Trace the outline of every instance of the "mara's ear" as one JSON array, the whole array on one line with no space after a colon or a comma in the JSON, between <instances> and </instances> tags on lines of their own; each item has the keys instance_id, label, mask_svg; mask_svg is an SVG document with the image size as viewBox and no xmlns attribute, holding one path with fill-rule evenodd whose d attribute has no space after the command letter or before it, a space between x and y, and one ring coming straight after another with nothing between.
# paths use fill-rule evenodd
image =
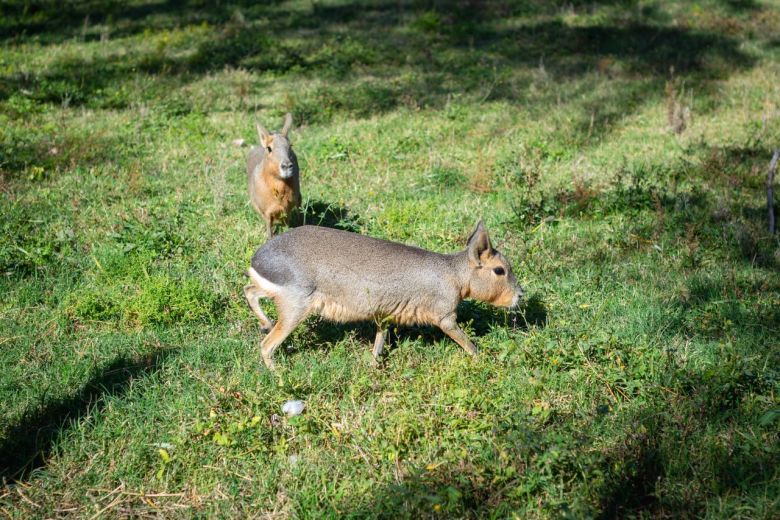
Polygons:
<instances>
[{"instance_id":1,"label":"mara's ear","mask_svg":"<svg viewBox=\"0 0 780 520\"><path fill-rule=\"evenodd\" d=\"M280 133L285 137L287 137L287 135L292 126L293 122L292 114L288 112L285 116L284 124L282 129Z\"/></svg>"},{"instance_id":2,"label":"mara's ear","mask_svg":"<svg viewBox=\"0 0 780 520\"><path fill-rule=\"evenodd\" d=\"M468 240L467 247L469 261L473 266L481 267L483 255L491 253L492 249L489 237L482 220L479 220L474 230Z\"/></svg>"},{"instance_id":3,"label":"mara's ear","mask_svg":"<svg viewBox=\"0 0 780 520\"><path fill-rule=\"evenodd\" d=\"M261 146L268 146L272 140L271 134L258 122L256 122L256 128L260 142Z\"/></svg>"}]
</instances>

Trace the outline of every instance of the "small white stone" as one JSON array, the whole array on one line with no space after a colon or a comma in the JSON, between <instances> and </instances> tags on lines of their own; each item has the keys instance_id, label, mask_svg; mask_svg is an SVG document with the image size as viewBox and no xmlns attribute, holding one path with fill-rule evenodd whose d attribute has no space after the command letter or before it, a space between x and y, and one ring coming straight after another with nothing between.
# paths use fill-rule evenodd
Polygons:
<instances>
[{"instance_id":1,"label":"small white stone","mask_svg":"<svg viewBox=\"0 0 780 520\"><path fill-rule=\"evenodd\" d=\"M232 143L234 146L241 147L244 145L245 141L244 139L240 138L232 141Z\"/></svg>"},{"instance_id":2,"label":"small white stone","mask_svg":"<svg viewBox=\"0 0 780 520\"><path fill-rule=\"evenodd\" d=\"M298 455L294 454L293 454L289 456L289 462L291 466L295 466L297 464L298 460Z\"/></svg>"},{"instance_id":3,"label":"small white stone","mask_svg":"<svg viewBox=\"0 0 780 520\"><path fill-rule=\"evenodd\" d=\"M282 407L282 411L289 417L297 416L301 414L304 408L304 402L300 400L288 400Z\"/></svg>"}]
</instances>

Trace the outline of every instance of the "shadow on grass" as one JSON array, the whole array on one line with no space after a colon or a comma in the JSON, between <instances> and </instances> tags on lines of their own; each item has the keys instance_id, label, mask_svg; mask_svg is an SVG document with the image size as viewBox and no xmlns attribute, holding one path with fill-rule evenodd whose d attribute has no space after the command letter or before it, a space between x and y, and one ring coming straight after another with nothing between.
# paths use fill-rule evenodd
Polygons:
<instances>
[{"instance_id":1,"label":"shadow on grass","mask_svg":"<svg viewBox=\"0 0 780 520\"><path fill-rule=\"evenodd\" d=\"M520 511L534 511L537 516L571 518L700 518L708 508L706 501L719 496L753 493L760 497L774 472L777 457L761 446L745 446L738 440L731 440L728 446L716 440L708 451L700 446L690 446L698 440L724 439L734 432L733 418L720 402L700 401L694 393L654 400L636 411L621 417L597 410L581 413L583 420L574 431L538 422L526 411L521 410L510 416L496 417L494 425L477 444L471 439L468 455L463 460L420 467L408 467L397 482L378 484L369 499L342 506L356 518L428 518L432 512L455 518L509 517ZM667 374L676 390L689 383L711 396L719 392L719 385L730 381L701 381L701 375L672 370ZM576 505L560 501L543 490L542 482L562 482L570 496L569 486L576 486L582 503ZM692 487L692 492L667 497L662 485L667 481ZM730 405L732 410L742 398L759 388L753 384L741 386ZM705 461L689 459L688 448L705 455ZM600 422L617 422L618 431L605 431ZM771 392L770 382L761 390Z\"/></svg>"},{"instance_id":2,"label":"shadow on grass","mask_svg":"<svg viewBox=\"0 0 780 520\"><path fill-rule=\"evenodd\" d=\"M105 396L120 396L128 391L133 381L143 378L155 372L174 351L170 350L161 350L150 354L133 358L121 357L101 369L76 394L44 404L40 409L27 415L18 423L7 430L0 444L0 480L24 480L35 470L44 466L47 459L60 438L73 424L86 415L98 412L105 404Z\"/></svg>"},{"instance_id":3,"label":"shadow on grass","mask_svg":"<svg viewBox=\"0 0 780 520\"><path fill-rule=\"evenodd\" d=\"M8 127L8 140L0 143L0 174L8 174L9 178L25 178L29 182L39 182L55 176L61 172L76 168L87 170L91 167L107 164L116 157L117 150L121 150L120 154L128 158L138 157L138 147L126 136L108 136L106 131L94 132L49 132L41 131L34 133L26 131L17 132L15 127Z\"/></svg>"},{"instance_id":4,"label":"shadow on grass","mask_svg":"<svg viewBox=\"0 0 780 520\"><path fill-rule=\"evenodd\" d=\"M658 443L658 439L645 433L628 433L624 441L624 452L608 454L605 458L605 465L611 464L621 468L601 492L600 503L601 513L598 518L611 519L624 518L639 514L658 516L662 509L656 493L656 485L664 475L664 464Z\"/></svg>"},{"instance_id":5,"label":"shadow on grass","mask_svg":"<svg viewBox=\"0 0 780 520\"><path fill-rule=\"evenodd\" d=\"M258 16L267 8L280 4L280 0L267 0L260 3L249 0L233 0L227 5L220 2L208 2L188 0L135 0L130 2L119 0L72 0L65 2L57 0L7 0L1 7L0 39L11 42L32 39L47 44L54 44L76 37L84 41L95 41L100 39L103 28L108 28L107 35L112 38L131 36L149 30L169 30L186 24L220 24L230 20L236 9L244 9Z\"/></svg>"},{"instance_id":6,"label":"shadow on grass","mask_svg":"<svg viewBox=\"0 0 780 520\"><path fill-rule=\"evenodd\" d=\"M604 452L603 465L608 476L599 490L600 518L632 518L636 517L699 518L708 510L707 501L717 497L761 495L767 492L764 486L769 486L776 471L777 454L761 445L752 445L730 437L738 427L766 429L752 420L737 419L739 412L744 411L744 401L753 395L770 395L778 383L770 374L757 375L739 368L727 361L722 368L701 370L682 369L668 366L664 377L674 396L657 402L631 417L622 441ZM699 491L681 496L666 496L664 482L679 482Z\"/></svg>"},{"instance_id":7,"label":"shadow on grass","mask_svg":"<svg viewBox=\"0 0 780 520\"><path fill-rule=\"evenodd\" d=\"M337 113L362 118L404 107L442 108L461 93L484 101L503 100L528 106L532 114L548 112L551 106L570 105L572 135L560 137L569 151L607 136L616 123L662 97L671 66L705 108L717 104L719 96L712 82L753 66L755 60L740 49L739 39L718 31L672 26L658 8L637 9L633 2L606 1L571 4L580 9L595 5L607 6L613 13L595 25L576 25L549 18L560 13L560 4L529 1L501 1L475 2L455 0L398 2L387 0L289 6L279 2L231 2L227 5L180 0L155 2L77 1L64 3L46 0L8 2L0 19L0 39L23 42L31 38L52 45L80 35L86 40L101 36L96 24L108 27L113 38L149 31L160 43L132 52L107 52L66 53L41 70L23 72L12 67L0 75L0 110L15 119L33 118L46 105L112 110L149 109L151 120L175 120L191 113L217 109L185 92L185 87L226 68L241 68L256 74L248 86L239 88L238 110L252 110L249 98L256 98L257 75L269 73L274 77L324 80L307 89L291 88L278 110L294 112L300 124L328 123ZM27 145L5 145L0 151L0 167L17 179L30 166L81 164L81 142L59 144L52 136L17 135L9 142ZM120 141L95 142L89 157L121 157L130 155ZM200 32L187 33L179 43L165 31L207 22ZM735 10L757 9L751 1L727 2ZM46 154L56 148L60 155Z\"/></svg>"},{"instance_id":8,"label":"shadow on grass","mask_svg":"<svg viewBox=\"0 0 780 520\"><path fill-rule=\"evenodd\" d=\"M354 232L359 232L361 219L358 215L351 213L349 209L334 203L329 203L319 200L311 200L303 202L302 208L301 224L319 226L332 228Z\"/></svg>"},{"instance_id":9,"label":"shadow on grass","mask_svg":"<svg viewBox=\"0 0 780 520\"><path fill-rule=\"evenodd\" d=\"M688 337L700 337L715 341L731 341L738 336L742 341L760 345L770 341L780 333L780 306L772 305L771 301L749 304L745 300L745 296L763 292L779 292L780 286L764 282L757 286L745 280L730 279L722 276L709 276L697 273L688 278L684 292L668 307L665 327ZM780 356L775 356L779 363Z\"/></svg>"},{"instance_id":10,"label":"shadow on grass","mask_svg":"<svg viewBox=\"0 0 780 520\"><path fill-rule=\"evenodd\" d=\"M65 38L85 29L85 20L101 20L120 31L166 30L184 22L213 24L215 31L188 46L192 52L170 54L154 50L141 54L85 59L66 58L36 76L8 76L0 87L0 98L27 88L38 101L59 103L66 96L70 104L110 105L111 109L132 101L128 98L102 99L119 84L142 74L176 76L186 83L229 66L278 73L291 72L327 77L332 85L309 96L291 96L290 104L306 123L326 119L335 111L347 111L364 117L412 101L418 105L443 105L452 92L484 91L484 99L523 99L527 85L517 84L505 77L507 72L534 69L558 79L570 79L591 71L602 70L607 74L614 63L650 84L623 90L612 104L631 106L645 102L650 89L659 97L664 93L656 84L673 66L679 75L694 74L698 79L719 78L753 65L752 58L740 50L738 40L716 32L696 31L662 25L663 16L651 10L640 16L631 2L588 2L609 5L630 21L609 20L602 25L578 26L533 17L539 14L555 14L557 8L534 2L486 2L476 10L471 2L455 1L424 2L381 1L327 5L317 3L298 13L283 5L254 6L251 2L232 2L230 7L181 1L141 3L121 8L117 2L69 2L65 8L56 7L54 2L37 2L30 7L16 6L17 19L9 17L1 35L50 33ZM507 29L500 23L508 17L526 18L519 28ZM415 73L389 78L396 69L410 69ZM581 125L589 126L592 112L588 111ZM596 119L621 115L597 112ZM354 81L374 76L378 81ZM304 34L305 42L295 41Z\"/></svg>"},{"instance_id":11,"label":"shadow on grass","mask_svg":"<svg viewBox=\"0 0 780 520\"><path fill-rule=\"evenodd\" d=\"M458 308L458 321L462 324L467 324L477 337L487 335L493 328L503 327L515 330L526 331L532 327L544 328L547 322L547 308L541 297L535 294L521 301L518 307L514 309L497 308L486 303L473 300L468 300L461 302Z\"/></svg>"},{"instance_id":12,"label":"shadow on grass","mask_svg":"<svg viewBox=\"0 0 780 520\"><path fill-rule=\"evenodd\" d=\"M778 271L780 267L780 238L768 234L765 192L765 169L772 151L763 147L714 148L690 149L688 159L657 166L639 165L619 173L606 189L592 190L586 186L567 188L557 193L531 197L519 196L513 207L515 225L520 229L528 229L545 222L555 222L559 219L607 218L620 215L629 216L634 223L625 235L615 234L609 240L622 254L663 243L675 248L683 259L683 268L698 268L704 251L725 251L730 258L742 260L752 266ZM599 268L605 259L599 249L591 259ZM697 162L690 161L690 157L698 158Z\"/></svg>"}]
</instances>

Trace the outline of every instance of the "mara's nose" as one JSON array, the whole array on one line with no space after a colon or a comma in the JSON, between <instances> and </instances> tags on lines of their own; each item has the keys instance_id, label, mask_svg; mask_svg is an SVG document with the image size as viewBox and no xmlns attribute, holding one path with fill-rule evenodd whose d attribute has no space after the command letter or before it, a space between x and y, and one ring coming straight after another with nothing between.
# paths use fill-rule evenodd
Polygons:
<instances>
[{"instance_id":1,"label":"mara's nose","mask_svg":"<svg viewBox=\"0 0 780 520\"><path fill-rule=\"evenodd\" d=\"M283 162L282 163L282 167L285 169L291 169L292 167L292 162L288 160Z\"/></svg>"}]
</instances>

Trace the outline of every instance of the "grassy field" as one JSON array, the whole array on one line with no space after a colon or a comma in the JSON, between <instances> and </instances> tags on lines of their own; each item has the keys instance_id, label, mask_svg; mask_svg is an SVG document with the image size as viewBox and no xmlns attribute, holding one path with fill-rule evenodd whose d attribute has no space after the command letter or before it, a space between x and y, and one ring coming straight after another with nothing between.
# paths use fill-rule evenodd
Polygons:
<instances>
[{"instance_id":1,"label":"grassy field","mask_svg":"<svg viewBox=\"0 0 780 520\"><path fill-rule=\"evenodd\" d=\"M65 516L265 517L776 518L780 515L780 241L766 232L765 172L773 149L780 144L780 1L628 1L300 0L288 2L11 0L0 5L0 511L9 518ZM265 241L264 224L247 203L242 140L255 143L254 114L269 128L279 128L287 110L296 116L292 139L300 161L307 221L449 252L461 249L477 218L482 218L529 296L516 315L465 301L458 316L482 352L474 360L434 328L397 328L383 367L371 367L371 324L339 326L312 317L276 352L277 373L261 368L259 325L243 299L244 271L254 250ZM306 412L292 419L279 416L287 399L304 399Z\"/></svg>"}]
</instances>

